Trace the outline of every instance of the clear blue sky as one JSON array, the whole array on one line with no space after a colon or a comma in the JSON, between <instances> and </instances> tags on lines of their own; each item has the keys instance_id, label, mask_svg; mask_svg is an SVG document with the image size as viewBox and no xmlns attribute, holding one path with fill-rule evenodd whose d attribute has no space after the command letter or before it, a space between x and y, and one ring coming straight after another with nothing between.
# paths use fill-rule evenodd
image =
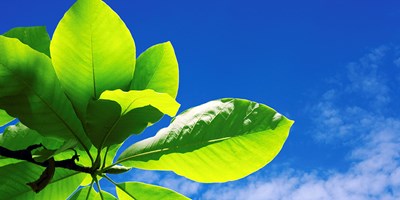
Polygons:
<instances>
[{"instance_id":1,"label":"clear blue sky","mask_svg":"<svg viewBox=\"0 0 400 200\"><path fill-rule=\"evenodd\" d=\"M182 104L181 110L221 97L240 97L267 104L296 122L282 151L274 161L258 172L242 180L225 184L198 184L168 172L146 172L134 170L127 176L114 178L118 180L138 180L171 187L195 199L248 199L252 200L279 199L400 199L400 116L399 112L400 88L400 1L354 0L267 1L257 0L239 1L235 0L205 1L200 2L172 0L123 1L105 0L118 13L130 29L136 42L137 52L141 52L152 45L170 40L175 48L180 66L180 87L177 100ZM0 32L19 26L45 25L51 35L66 10L73 4L73 0L54 1L46 0L37 1L21 0L17 1L3 1L0 8ZM151 136L161 127L167 126L169 119L165 117L161 122L145 132L143 137ZM131 138L130 144L141 138Z\"/></svg>"}]
</instances>

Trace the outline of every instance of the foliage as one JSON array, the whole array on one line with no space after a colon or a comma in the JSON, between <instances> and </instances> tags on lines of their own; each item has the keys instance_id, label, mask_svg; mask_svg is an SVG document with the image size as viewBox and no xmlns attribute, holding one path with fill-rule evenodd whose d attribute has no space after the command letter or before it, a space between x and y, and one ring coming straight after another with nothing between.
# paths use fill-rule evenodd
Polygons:
<instances>
[{"instance_id":1,"label":"foliage","mask_svg":"<svg viewBox=\"0 0 400 200\"><path fill-rule=\"evenodd\" d=\"M137 58L134 41L128 29L118 15L101 0L78 0L66 13L58 25L51 40L44 27L29 27L15 28L0 36L0 109L0 125L4 126L15 118L19 120L18 124L8 126L0 137L0 174L2 178L1 197L8 199L117 199L113 195L101 190L98 179L105 178L115 185L119 199L188 199L182 195L163 187L136 182L115 183L106 174L125 173L132 167L150 170L169 170L192 180L205 183L225 182L240 179L258 170L270 162L280 151L288 135L293 122L265 105L242 99L218 99L184 111L173 119L169 126L159 131L155 136L136 143L125 149L119 157L115 157L117 150L130 135L139 134L145 129L160 120L163 115L175 116L180 106L175 100L178 90L178 64L171 42L166 42L152 46Z\"/></svg>"}]
</instances>

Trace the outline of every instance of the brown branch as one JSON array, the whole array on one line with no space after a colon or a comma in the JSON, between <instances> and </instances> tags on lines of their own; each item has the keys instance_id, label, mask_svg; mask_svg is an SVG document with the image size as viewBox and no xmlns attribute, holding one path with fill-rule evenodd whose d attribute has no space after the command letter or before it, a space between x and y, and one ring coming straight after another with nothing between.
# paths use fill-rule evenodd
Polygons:
<instances>
[{"instance_id":1,"label":"brown branch","mask_svg":"<svg viewBox=\"0 0 400 200\"><path fill-rule=\"evenodd\" d=\"M43 145L41 144L35 144L37 145L32 145L26 148L27 149L13 151L6 148L0 146L0 156L22 160L44 167L48 167L50 163L52 158L42 162L38 162L33 159L31 151L38 148L43 147ZM79 155L75 154L72 158L64 160L56 161L54 161L55 168L56 167L63 168L72 170L85 173L91 174L93 171L91 168L78 165L74 162L79 158Z\"/></svg>"}]
</instances>

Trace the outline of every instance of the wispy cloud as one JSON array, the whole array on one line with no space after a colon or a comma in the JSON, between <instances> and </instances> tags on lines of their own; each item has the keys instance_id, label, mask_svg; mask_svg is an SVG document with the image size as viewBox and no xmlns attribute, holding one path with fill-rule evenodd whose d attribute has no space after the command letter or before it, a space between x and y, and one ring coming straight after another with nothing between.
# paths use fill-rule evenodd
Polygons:
<instances>
[{"instance_id":1,"label":"wispy cloud","mask_svg":"<svg viewBox=\"0 0 400 200\"><path fill-rule=\"evenodd\" d=\"M359 139L355 137L365 135L365 132L371 129L371 125L377 116L384 116L394 101L394 97L399 90L396 84L392 84L395 74L396 67L394 63L396 59L392 55L394 49L386 46L382 46L374 49L355 62L349 63L346 67L346 74L341 76L335 80L335 87L328 90L322 95L320 101L311 106L309 110L312 114L315 127L312 131L315 138L321 141L330 142L331 140L348 138Z\"/></svg>"},{"instance_id":2,"label":"wispy cloud","mask_svg":"<svg viewBox=\"0 0 400 200\"><path fill-rule=\"evenodd\" d=\"M388 79L387 74L382 72L382 68L389 66L384 63L386 54L391 48L384 46L380 47L375 49L363 57L357 62L350 63L347 67L348 69L348 79L350 82L347 89L349 89L351 93L357 94L364 98L368 101L370 101L371 105L380 107L386 104L391 101L390 94L390 89L387 84Z\"/></svg>"},{"instance_id":3,"label":"wispy cloud","mask_svg":"<svg viewBox=\"0 0 400 200\"><path fill-rule=\"evenodd\" d=\"M263 200L273 199L298 200L350 199L355 200L390 199L400 199L400 118L384 115L384 111L392 100L393 88L390 87L390 71L384 69L386 52L391 50L387 47L379 47L361 58L358 62L350 63L347 67L347 75L333 88L326 91L322 96L319 102L310 108L314 120L316 136L319 141L333 141L339 143L353 139L358 142L348 154L352 163L348 169L341 172L333 171L314 170L309 172L293 169L288 169L277 175L272 176L263 172L249 177L239 183L230 183L226 185L217 185L211 187L202 195L201 199L212 199L231 200L240 199Z\"/></svg>"},{"instance_id":4,"label":"wispy cloud","mask_svg":"<svg viewBox=\"0 0 400 200\"><path fill-rule=\"evenodd\" d=\"M347 172L323 172L325 171L304 172L293 170L288 170L289 172L280 174L272 178L265 174L257 177L249 177L241 185L232 183L227 186L219 186L211 188L203 195L203 199L212 199L231 200L240 199L263 200L272 199L277 200L281 199L298 200L350 199L354 200L385 199L400 199L400 157L399 153L400 141L399 136L400 120L388 119L383 121L379 120L380 125L378 125L368 133L364 140L364 144L357 148L352 153L352 157L355 162Z\"/></svg>"},{"instance_id":5,"label":"wispy cloud","mask_svg":"<svg viewBox=\"0 0 400 200\"><path fill-rule=\"evenodd\" d=\"M397 59L392 59L387 55L391 48L383 46L371 51L356 62L349 63L346 68L346 74L341 76L332 87L323 92L319 101L310 107L309 112L313 122L312 137L316 138L318 142L324 141L327 145L340 144L353 140L350 150L347 154L351 163L348 168L340 171L333 169L316 169L309 171L305 171L285 166L281 171L275 171L271 173L262 171L254 174L242 180L223 184L202 185L167 172L147 172L133 173L133 179L171 188L195 199L218 200L237 200L241 199L258 200L322 200L341 199L364 200L384 199L391 200L400 199L400 115L390 112L391 104L399 97L395 95L398 90L391 82L394 78L391 70L386 65L391 64L391 67L396 67Z\"/></svg>"},{"instance_id":6,"label":"wispy cloud","mask_svg":"<svg viewBox=\"0 0 400 200\"><path fill-rule=\"evenodd\" d=\"M201 189L201 184L196 182L191 181L187 179L174 174L170 172L146 171L137 169L131 171L131 176L130 180L139 181L143 182L157 185L172 189L178 192L187 196L191 196L198 193L197 192Z\"/></svg>"}]
</instances>

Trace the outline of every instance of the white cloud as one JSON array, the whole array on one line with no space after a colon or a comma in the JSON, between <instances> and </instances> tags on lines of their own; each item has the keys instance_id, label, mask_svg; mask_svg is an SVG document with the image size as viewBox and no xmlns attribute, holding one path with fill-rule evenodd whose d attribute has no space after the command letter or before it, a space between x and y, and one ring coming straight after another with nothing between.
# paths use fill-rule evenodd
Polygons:
<instances>
[{"instance_id":1,"label":"white cloud","mask_svg":"<svg viewBox=\"0 0 400 200\"><path fill-rule=\"evenodd\" d=\"M161 174L154 171L150 171L140 170L132 169L130 173L131 173L131 177L130 180L132 180L149 183L155 183L160 180L161 176Z\"/></svg>"},{"instance_id":2,"label":"white cloud","mask_svg":"<svg viewBox=\"0 0 400 200\"><path fill-rule=\"evenodd\" d=\"M399 153L400 143L399 135L400 125L400 121L389 119L387 120L379 121L380 125L370 130L361 147L354 150L352 155L355 162L346 172L334 172L324 176L324 171L316 172L307 172L296 171L289 173L284 173L271 178L266 175L260 175L255 178L247 178L240 184L234 183L230 183L226 186L222 185L212 187L203 195L201 199L209 199L234 200L238 199L261 200L280 200L311 200L350 199L355 200L392 199L400 199L400 157Z\"/></svg>"},{"instance_id":3,"label":"white cloud","mask_svg":"<svg viewBox=\"0 0 400 200\"><path fill-rule=\"evenodd\" d=\"M187 196L190 196L197 193L200 189L201 188L201 184L186 179L182 177L178 177L175 175L169 175L165 177L159 182L161 186L164 186L179 192Z\"/></svg>"},{"instance_id":4,"label":"white cloud","mask_svg":"<svg viewBox=\"0 0 400 200\"><path fill-rule=\"evenodd\" d=\"M347 74L347 78L349 82L347 86L347 90L352 93L356 94L365 99L365 101L369 101L371 106L368 108L380 107L385 105L392 101L391 96L394 88L390 88L389 79L395 76L394 74L396 67L397 59L392 57L393 51L396 51L392 48L387 46L382 46L373 50L369 53L364 56L357 62L350 63L347 67L348 72ZM391 60L388 62L386 61Z\"/></svg>"},{"instance_id":5,"label":"white cloud","mask_svg":"<svg viewBox=\"0 0 400 200\"><path fill-rule=\"evenodd\" d=\"M379 47L363 57L357 62L352 63L347 66L347 76L338 82L335 88L327 90L321 97L320 101L308 110L313 113L314 126L313 135L320 141L335 142L335 145L352 140L351 149L348 153L348 159L351 163L348 169L337 171L333 169L318 169L307 171L284 167L282 172L274 172L270 173L261 171L239 181L221 184L203 185L169 173L143 172L134 175L134 179L164 186L173 189L186 195L205 200L270 200L329 200L333 199L370 200L391 200L400 199L400 118L398 114L384 115L384 110L388 108L391 102L398 97L393 95L397 89L388 84L391 78L384 66L386 54L391 49L387 47Z\"/></svg>"},{"instance_id":6,"label":"white cloud","mask_svg":"<svg viewBox=\"0 0 400 200\"><path fill-rule=\"evenodd\" d=\"M347 67L348 73L346 79L342 80L341 87L329 90L323 94L320 102L313 106L310 110L314 115L316 137L320 141L327 141L344 142L348 140L354 140L356 144L349 153L351 164L349 168L343 172L316 170L308 172L292 169L288 169L280 174L272 176L265 173L258 173L238 182L229 183L225 185L214 185L205 192L200 199L209 199L234 200L238 199L259 200L284 200L319 200L342 199L363 200L386 199L391 200L400 199L400 118L384 116L383 111L391 100L391 88L388 82L388 76L382 68L387 47L380 47L367 54L356 63L352 63ZM368 104L358 103L358 99Z\"/></svg>"},{"instance_id":7,"label":"white cloud","mask_svg":"<svg viewBox=\"0 0 400 200\"><path fill-rule=\"evenodd\" d=\"M148 171L136 169L135 169L130 172L131 176L130 180L143 182L157 185L165 187L176 191L187 196L190 196L197 193L201 188L201 184L196 182L191 181L187 179L176 175L171 172Z\"/></svg>"}]
</instances>

